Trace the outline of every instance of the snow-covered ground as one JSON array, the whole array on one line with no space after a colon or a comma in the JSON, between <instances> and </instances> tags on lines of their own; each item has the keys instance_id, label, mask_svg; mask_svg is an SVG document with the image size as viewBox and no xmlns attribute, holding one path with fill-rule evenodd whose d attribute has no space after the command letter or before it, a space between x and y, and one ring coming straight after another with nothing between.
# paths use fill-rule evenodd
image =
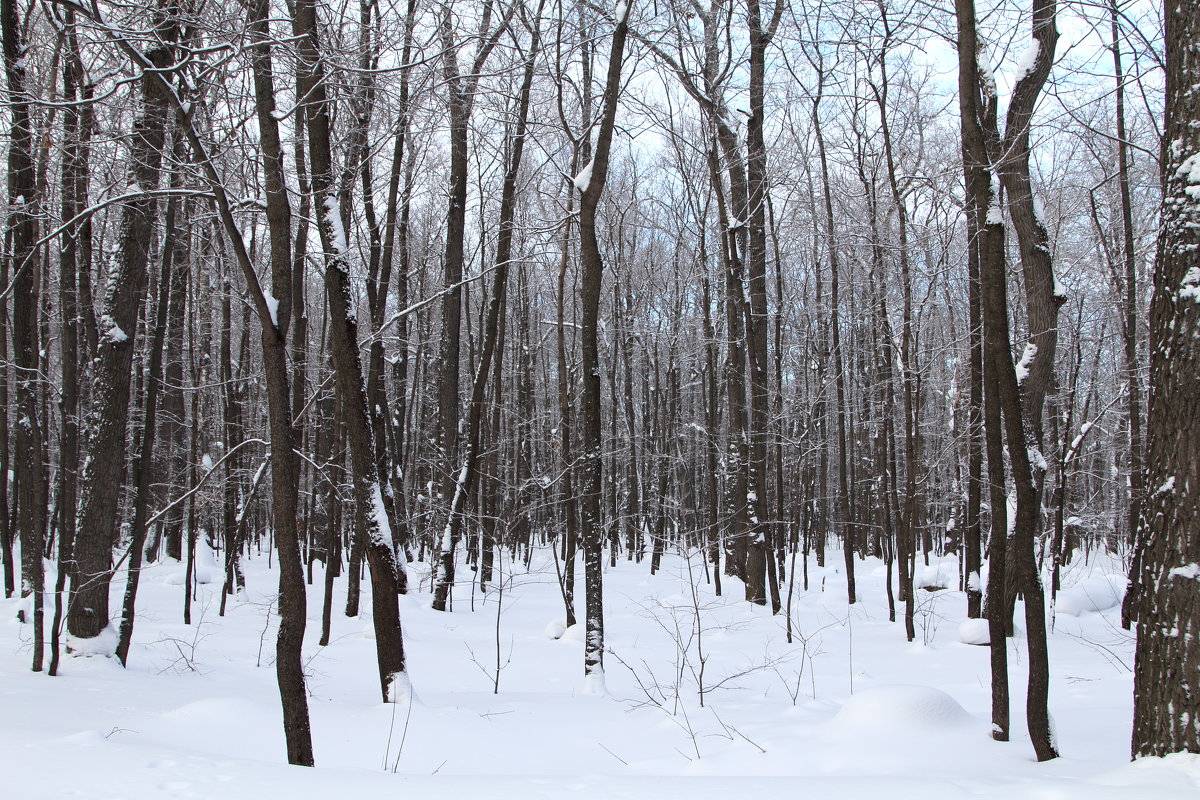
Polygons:
<instances>
[{"instance_id":1,"label":"snow-covered ground","mask_svg":"<svg viewBox=\"0 0 1200 800\"><path fill-rule=\"evenodd\" d=\"M218 616L219 570L205 552L191 626L182 624L182 565L154 564L143 573L136 631L128 669L103 656L65 656L57 679L29 672L29 626L16 622L17 600L0 601L0 798L316 798L373 797L526 799L800 797L888 800L972 797L1071 800L1200 797L1200 756L1129 761L1133 639L1118 626L1119 565L1099 558L1068 570L1050 646L1052 672L1051 709L1063 758L1037 765L1023 725L1025 655L1020 632L1011 644L1014 740L1003 745L990 740L988 654L974 625L964 622L965 596L954 590L918 591L916 642L906 642L902 622L888 623L882 563L858 563L859 604L847 606L839 553L830 553L825 569L809 563L810 590L796 586L792 600L794 641L787 643L785 618L741 601L741 584L726 579L726 597L715 598L698 555L670 554L658 576L649 576L649 563L622 561L604 577L607 624L606 695L584 692L580 630L564 628L553 562L536 556L531 569L502 559L503 591L457 586L452 614L431 611L428 569L410 564L410 578L422 587L401 600L414 697L392 706L380 702L368 604L357 619L341 615L346 582L339 579L331 645L319 648L321 565L309 593L306 665L317 769L287 766L273 663L275 575L264 556L246 563L248 590ZM926 569L954 587L957 564L949 559Z\"/></svg>"}]
</instances>

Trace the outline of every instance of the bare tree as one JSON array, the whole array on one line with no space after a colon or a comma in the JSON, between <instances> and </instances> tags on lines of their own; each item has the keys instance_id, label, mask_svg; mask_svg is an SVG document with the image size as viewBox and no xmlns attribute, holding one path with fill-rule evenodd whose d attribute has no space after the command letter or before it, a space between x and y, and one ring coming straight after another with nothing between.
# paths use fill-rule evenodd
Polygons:
<instances>
[{"instance_id":1,"label":"bare tree","mask_svg":"<svg viewBox=\"0 0 1200 800\"><path fill-rule=\"evenodd\" d=\"M108 625L112 556L117 534L118 500L126 451L126 427L129 413L131 368L136 334L143 307L152 230L158 204L155 192L159 184L168 113L168 85L159 77L174 61L170 45L178 36L177 24L169 15L158 13L156 23L160 42L134 61L141 72L139 110L130 147L130 186L136 188L120 203L118 254L110 271L100 338L96 353L86 459L82 475L79 526L74 547L76 565L72 577L72 596L67 623L72 634L81 638L96 637Z\"/></svg>"},{"instance_id":2,"label":"bare tree","mask_svg":"<svg viewBox=\"0 0 1200 800\"><path fill-rule=\"evenodd\" d=\"M614 12L616 24L613 32L597 130L597 137L592 159L574 179L581 194L579 218L580 240L580 288L583 401L582 415L581 492L582 532L586 599L584 665L585 676L603 686L604 624L603 595L603 564L604 522L601 509L603 452L601 402L601 381L598 345L599 310L604 268L596 227L597 213L607 178L621 85L621 73L629 27L629 0L620 0Z\"/></svg>"},{"instance_id":3,"label":"bare tree","mask_svg":"<svg viewBox=\"0 0 1200 800\"><path fill-rule=\"evenodd\" d=\"M398 599L402 569L393 546L391 508L383 499L391 490L389 477L380 473L358 345L357 322L349 281L349 252L343 220L334 185L330 109L314 0L297 0L293 22L300 56L299 86L307 125L313 204L320 212L319 230L325 259L325 284L336 387L348 433L357 530L365 532L364 545L371 573L373 615L381 690L385 703L400 700L407 679Z\"/></svg>"},{"instance_id":4,"label":"bare tree","mask_svg":"<svg viewBox=\"0 0 1200 800\"><path fill-rule=\"evenodd\" d=\"M439 35L443 48L444 80L448 94L451 145L449 186L444 263L444 298L442 302L442 336L439 362L437 447L443 460L445 472L438 481L448 490L456 484L453 472L456 467L460 414L460 369L462 290L467 194L469 174L468 129L483 66L509 23L519 3L509 2L500 20L493 27L494 2L487 0L483 7L476 36L477 46L469 71L463 74L459 65L450 7L444 9L439 25ZM454 582L454 552L458 541L443 539L440 543L433 609L443 611L448 610L450 591Z\"/></svg>"},{"instance_id":5,"label":"bare tree","mask_svg":"<svg viewBox=\"0 0 1200 800\"><path fill-rule=\"evenodd\" d=\"M33 120L31 116L25 62L26 50L21 38L22 26L15 0L4 0L0 8L0 21L3 27L3 49L11 122L8 164L8 201L12 210L6 232L11 268L13 305L12 336L17 410L15 452L19 515L17 523L22 550L21 595L31 599L33 630L32 671L42 671L44 646L44 584L42 553L46 532L46 453L43 416L39 394L40 355L37 287L41 270L37 243L41 210L36 181Z\"/></svg>"}]
</instances>

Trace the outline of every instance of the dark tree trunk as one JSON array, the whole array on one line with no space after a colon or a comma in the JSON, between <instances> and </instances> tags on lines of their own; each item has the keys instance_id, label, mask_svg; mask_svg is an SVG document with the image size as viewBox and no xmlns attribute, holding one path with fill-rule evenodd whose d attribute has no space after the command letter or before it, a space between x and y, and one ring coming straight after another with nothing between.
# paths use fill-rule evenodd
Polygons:
<instances>
[{"instance_id":1,"label":"dark tree trunk","mask_svg":"<svg viewBox=\"0 0 1200 800\"><path fill-rule=\"evenodd\" d=\"M1018 588L1024 597L1029 661L1029 673L1026 714L1030 735L1039 762L1057 757L1048 715L1049 670L1044 593L1035 554L1035 541L1041 529L1041 503L1046 467L1042 418L1046 395L1053 390L1058 311L1065 299L1052 270L1049 233L1036 208L1030 177L1030 127L1033 110L1053 64L1058 37L1055 0L1034 0L1032 10L1033 46L1038 49L1032 64L1016 83L1009 104L1001 149L992 154L1007 196L1009 210L1017 237L1024 279L1029 338L1022 361L1027 374L1021 377L1011 367L1011 354L999 365L1000 397L1004 412L1010 460L1017 497L1017 521L1013 541ZM1006 276L998 272L990 279L998 282L997 302ZM1004 311L1002 335L1008 341L1006 301Z\"/></svg>"},{"instance_id":2,"label":"dark tree trunk","mask_svg":"<svg viewBox=\"0 0 1200 800\"><path fill-rule=\"evenodd\" d=\"M1160 756L1180 751L1200 754L1200 619L1196 613L1200 598L1200 427L1200 277L1195 254L1200 248L1200 208L1197 163L1200 146L1200 54L1200 8L1186 0L1165 0L1167 59L1166 82L1166 120L1162 154L1163 201L1150 316L1150 384L1147 430L1146 485L1149 489L1137 537L1141 566L1134 690L1133 756Z\"/></svg>"},{"instance_id":3,"label":"dark tree trunk","mask_svg":"<svg viewBox=\"0 0 1200 800\"><path fill-rule=\"evenodd\" d=\"M72 576L72 599L67 620L72 634L83 639L97 636L108 625L112 554L117 532L118 500L126 452L126 425L128 420L134 339L146 291L147 266L157 205L154 195L142 192L122 201L119 213L117 258L111 271L94 368L91 411L88 420L88 455L81 480L80 520L75 545L76 569ZM131 182L145 192L158 187L167 118L168 88L161 74L143 68L139 117L135 123L131 151ZM168 47L157 47L141 57L160 71L168 67L172 57Z\"/></svg>"},{"instance_id":4,"label":"dark tree trunk","mask_svg":"<svg viewBox=\"0 0 1200 800\"><path fill-rule=\"evenodd\" d=\"M989 77L979 74L979 50L973 0L958 0L960 88L964 159L970 200L977 220L982 220L979 241L981 300L984 330L985 365L989 365L999 412L988 409L985 426L1003 425L1016 497L1011 563L1015 589L1024 594L1030 666L1026 717L1035 752L1040 761L1056 757L1047 708L1049 677L1044 598L1033 546L1041 521L1040 500L1046 465L1042 454L1042 408L1053 381L1057 311L1064 298L1056 287L1051 264L1047 230L1036 212L1029 177L1029 128L1034 105L1049 74L1057 40L1054 0L1035 0L1032 13L1034 58L1026 71L1017 79L1006 118L1005 135L1001 140L996 114L996 87ZM1006 190L1024 270L1030 335L1019 377L1011 353L1003 238L1005 222L991 184L993 167ZM1005 644L996 637L995 605L1003 601L990 590L996 581L988 579L993 659ZM993 540L998 529L996 518L1002 506L992 502ZM995 485L997 473L991 465L994 444L989 444L989 475ZM998 567L993 562L989 567L993 579Z\"/></svg>"},{"instance_id":5,"label":"dark tree trunk","mask_svg":"<svg viewBox=\"0 0 1200 800\"><path fill-rule=\"evenodd\" d=\"M325 255L325 285L330 317L330 335L337 391L348 433L357 529L363 530L365 552L371 573L373 615L381 693L385 702L396 701L406 689L407 680L398 599L402 571L393 548L391 530L394 524L383 495L391 491L387 475L380 475L358 347L356 315L349 280L348 246L342 216L334 190L329 100L319 39L314 0L298 0L295 6L294 31L298 41L300 76L298 83L306 100L303 110L307 124L313 203L319 214L319 230Z\"/></svg>"},{"instance_id":6,"label":"dark tree trunk","mask_svg":"<svg viewBox=\"0 0 1200 800\"><path fill-rule=\"evenodd\" d=\"M517 181L520 171L529 113L529 100L534 72L534 64L540 44L540 31L535 29L524 71L514 128L509 138L510 156L503 183L493 282L483 332L482 352L473 382L467 422L467 437L463 463L455 478L448 519L441 543L433 604L435 609L449 610L453 575L454 544L460 536L466 503L476 478L484 419L484 394L491 372L493 358L503 358L503 352L498 353L509 271L512 254L517 196Z\"/></svg>"},{"instance_id":7,"label":"dark tree trunk","mask_svg":"<svg viewBox=\"0 0 1200 800\"><path fill-rule=\"evenodd\" d=\"M746 565L747 600L765 605L767 601L767 577L769 488L768 452L770 440L768 358L768 317L766 283L767 259L767 152L764 137L766 52L782 14L784 2L776 0L771 19L764 21L759 0L747 0L747 19L749 42L749 115L746 128L746 167L748 215L744 220L747 227L747 255L746 266L748 286L747 328L746 335L750 384L749 447L749 501L752 526ZM852 561L848 581L853 596Z\"/></svg>"},{"instance_id":8,"label":"dark tree trunk","mask_svg":"<svg viewBox=\"0 0 1200 800\"><path fill-rule=\"evenodd\" d=\"M33 123L26 86L25 47L21 40L21 25L15 0L2 0L0 17L3 27L3 49L11 122L8 167L8 201L10 209L7 232L13 297L12 338L17 418L14 455L18 509L17 528L21 545L21 597L31 597L33 630L32 671L42 671L44 650L43 613L43 550L46 533L46 455L44 421L40 399L38 287L40 272L38 245L40 205L36 184ZM7 482L7 472L0 479Z\"/></svg>"},{"instance_id":9,"label":"dark tree trunk","mask_svg":"<svg viewBox=\"0 0 1200 800\"><path fill-rule=\"evenodd\" d=\"M271 448L273 530L279 553L280 624L276 645L276 672L280 693L289 764L312 766L314 761L302 657L307 606L297 527L299 462L296 456L286 334L292 315L293 268L290 204L288 200L278 122L275 116L274 74L268 0L254 0L249 9L253 55L256 110L262 154L270 245L271 293L262 291L226 208L222 216L249 287L262 330L261 339L265 371Z\"/></svg>"},{"instance_id":10,"label":"dark tree trunk","mask_svg":"<svg viewBox=\"0 0 1200 800\"><path fill-rule=\"evenodd\" d=\"M994 82L978 70L983 45L977 38L974 0L955 0L958 34L961 143L967 203L968 245L979 268L980 288L983 408L984 412L983 429L986 446L991 526L988 553L989 571L986 612L989 621L992 711L992 738L1000 742L1010 740L1010 708L1007 661L1006 618L1004 611L1004 579L1008 532L1007 525L1002 419L995 349L1002 350L1001 359L1011 366L1006 332L998 343L997 324L996 292L997 274L1004 289L1004 226L998 198L993 195L989 145L998 140L996 89ZM1007 330L1007 318L1000 322Z\"/></svg>"},{"instance_id":11,"label":"dark tree trunk","mask_svg":"<svg viewBox=\"0 0 1200 800\"><path fill-rule=\"evenodd\" d=\"M135 486L134 509L128 559L128 576L126 581L116 654L122 665L126 667L132 637L141 567L146 540L147 520L150 498L159 392L163 380L162 369L164 342L169 329L182 348L183 332L181 317L179 327L173 328L165 322L174 316L169 304L174 298L173 286L177 269L183 268L175 259L189 257L185 246L179 246L178 238L189 235L186 225L179 220L179 198L171 197L168 201L165 220L167 234L163 252L154 322L148 338L148 353L145 377L143 428L139 451L130 469L130 475ZM185 148L177 140L174 155L177 163L184 163ZM182 184L179 171L172 171L171 181L173 188ZM181 299L186 298L186 279Z\"/></svg>"},{"instance_id":12,"label":"dark tree trunk","mask_svg":"<svg viewBox=\"0 0 1200 800\"><path fill-rule=\"evenodd\" d=\"M576 186L581 192L579 223L580 227L580 293L583 396L581 474L581 501L586 597L584 663L585 678L593 682L592 690L603 691L604 622L602 570L604 531L601 507L602 477L602 441L601 380L598 353L598 325L604 266L596 230L597 211L606 181L616 116L622 66L628 29L629 4L623 2L613 35L593 160L585 167L586 179L576 178Z\"/></svg>"},{"instance_id":13,"label":"dark tree trunk","mask_svg":"<svg viewBox=\"0 0 1200 800\"><path fill-rule=\"evenodd\" d=\"M61 429L59 443L59 543L54 614L51 629L51 657L49 675L56 675L60 654L60 639L66 582L74 561L73 545L77 521L77 501L80 448L79 412L80 408L80 340L82 316L78 276L81 270L91 270L84 257L83 227L75 219L87 205L88 186L87 151L91 128L91 111L71 105L64 110L63 132L64 146L61 186L62 217L67 227L63 232L59 254L62 326L61 341ZM67 104L91 96L91 87L83 85L87 78L80 57L73 12L67 12L64 19L66 52L63 74L63 97ZM6 464L0 463L0 475L6 474ZM7 535L0 524L0 537Z\"/></svg>"}]
</instances>

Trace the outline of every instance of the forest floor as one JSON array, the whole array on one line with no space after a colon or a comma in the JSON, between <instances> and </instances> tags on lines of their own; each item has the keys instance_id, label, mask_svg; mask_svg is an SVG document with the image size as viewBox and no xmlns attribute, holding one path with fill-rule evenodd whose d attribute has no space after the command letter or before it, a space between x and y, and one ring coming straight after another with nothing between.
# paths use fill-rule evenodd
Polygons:
<instances>
[{"instance_id":1,"label":"forest floor","mask_svg":"<svg viewBox=\"0 0 1200 800\"><path fill-rule=\"evenodd\" d=\"M0 600L0 798L64 798L365 798L372 797L600 800L796 796L845 799L1018 798L1022 800L1193 799L1200 795L1200 755L1129 761L1134 640L1119 627L1120 564L1104 557L1077 561L1066 571L1051 635L1051 708L1062 758L1037 765L1024 726L1025 647L1020 622L1010 649L1014 741L991 741L988 648L969 643L981 633L966 617L953 558L923 568L923 582L951 588L917 592L915 642L906 642L902 620L889 623L884 566L873 560L857 563L858 604L847 605L840 551L808 565L809 589L797 584L791 597L793 641L788 643L786 618L742 601L742 584L727 578L724 597L715 596L699 555L668 554L659 573L623 558L605 573L606 692L589 694L582 677L582 625L564 631L562 603L549 553L535 554L532 568L501 559L502 582L483 593L466 582L456 588L453 613L432 612L427 566L410 564L410 581L421 586L400 601L413 690L404 703L380 703L367 590L359 618L344 617L345 579L338 580L330 645L320 648L321 565L310 588L305 658L317 769L287 766L273 662L276 576L265 555L246 561L247 590L219 617L220 570L202 547L192 625L182 624L183 566L169 561L144 570L129 669L102 655L64 656L59 678L29 672L30 626L16 622L19 600ZM112 586L114 608L120 608L121 581Z\"/></svg>"}]
</instances>

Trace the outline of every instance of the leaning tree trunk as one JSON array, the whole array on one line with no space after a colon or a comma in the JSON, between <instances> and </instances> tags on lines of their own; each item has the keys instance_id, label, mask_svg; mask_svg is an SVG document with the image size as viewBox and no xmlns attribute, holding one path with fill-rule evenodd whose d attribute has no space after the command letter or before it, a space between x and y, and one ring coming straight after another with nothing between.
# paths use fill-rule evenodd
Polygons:
<instances>
[{"instance_id":1,"label":"leaning tree trunk","mask_svg":"<svg viewBox=\"0 0 1200 800\"><path fill-rule=\"evenodd\" d=\"M398 599L401 571L392 542L393 520L389 518L391 506L383 498L391 490L388 476L380 474L358 347L356 315L349 279L348 246L333 182L330 106L319 40L315 0L300 0L295 5L294 30L298 40L300 79L298 83L306 100L304 108L308 136L312 193L319 216L319 231L325 255L325 285L330 317L330 331L336 386L348 434L357 529L365 532L365 551L371 574L373 616L381 692L385 702L395 702L408 689Z\"/></svg>"},{"instance_id":2,"label":"leaning tree trunk","mask_svg":"<svg viewBox=\"0 0 1200 800\"><path fill-rule=\"evenodd\" d=\"M1034 542L1041 519L1040 499L1046 464L1042 454L1042 404L1053 383L1057 311L1063 300L1052 271L1048 233L1037 212L1031 188L1029 164L1029 133L1033 110L1053 63L1057 39L1054 0L1034 0L1032 11L1033 35L1026 69L1017 79L1007 113L1004 138L999 137L995 83L978 68L983 52L977 37L973 0L958 0L960 99L962 117L964 161L973 212L982 223L979 241L981 300L986 365L990 363L992 387L1001 414L988 410L984 426L1003 424L1016 496L1012 559L1015 586L1024 594L1030 666L1026 713L1032 743L1039 761L1056 757L1047 708L1049 677L1044 596L1034 552ZM1025 281L1030 338L1019 369L1012 363L1003 236L1004 218L992 185L993 169L1004 187L1017 236ZM1004 621L1010 617L1005 600L989 591L989 619L993 620L992 648L995 667L999 665L998 649L1005 645L995 637L996 604L1005 603ZM989 476L998 474L991 465L993 445L989 445ZM988 568L993 575L998 569L994 562ZM993 503L993 517L1001 506ZM998 583L989 579L990 590Z\"/></svg>"},{"instance_id":3,"label":"leaning tree trunk","mask_svg":"<svg viewBox=\"0 0 1200 800\"><path fill-rule=\"evenodd\" d=\"M297 462L292 435L286 335L290 312L291 267L289 215L275 112L266 1L260 0L251 7L256 107L264 164L267 217L271 233L271 290L264 290L249 255L222 177L193 123L192 108L172 88L163 70L169 54L160 48L144 55L129 39L117 36L113 41L141 70L147 116L159 123L158 152L146 153L146 124L141 122L133 150L144 157L135 162L135 178L146 177L148 156L161 155L162 115L151 116L149 110L164 111L169 103L210 191L223 229L248 286L251 302L262 327L263 358L272 449L271 456L275 539L279 549L280 570L279 627L276 655L276 671L281 695L289 763L312 766L313 758L301 653L306 614L303 577L296 531ZM106 323L106 339L115 340L120 317ZM177 30L171 25L161 37L173 41ZM101 366L109 371L116 356L109 356ZM147 215L134 216L128 208L125 215L146 223ZM128 384L126 380L124 409L127 413ZM125 305L109 303L124 313ZM144 276L145 253L141 256Z\"/></svg>"}]
</instances>

